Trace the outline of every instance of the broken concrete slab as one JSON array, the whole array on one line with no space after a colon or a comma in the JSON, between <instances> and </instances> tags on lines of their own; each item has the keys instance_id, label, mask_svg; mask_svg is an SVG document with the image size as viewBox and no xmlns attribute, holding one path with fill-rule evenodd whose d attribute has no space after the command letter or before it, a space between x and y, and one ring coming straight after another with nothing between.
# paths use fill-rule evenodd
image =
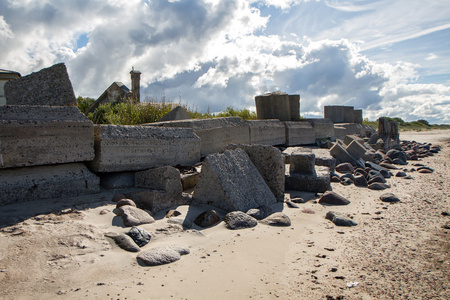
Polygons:
<instances>
[{"instance_id":1,"label":"broken concrete slab","mask_svg":"<svg viewBox=\"0 0 450 300\"><path fill-rule=\"evenodd\" d=\"M0 169L7 168L53 164L61 164L74 162L91 161L94 157L93 123L75 107L49 106L0 106Z\"/></svg>"},{"instance_id":2,"label":"broken concrete slab","mask_svg":"<svg viewBox=\"0 0 450 300\"><path fill-rule=\"evenodd\" d=\"M244 150L250 158L253 163L276 198L278 202L284 202L284 198L285 178L284 179L285 169L284 158L280 150L274 147L267 145L231 145L227 148L232 149L240 148Z\"/></svg>"},{"instance_id":3,"label":"broken concrete slab","mask_svg":"<svg viewBox=\"0 0 450 300\"><path fill-rule=\"evenodd\" d=\"M162 127L169 127L190 128L201 139L201 156L204 157L210 154L222 151L230 144L250 144L250 140L249 125L239 117L227 117L225 118L201 119L184 120L180 121L160 122L145 124L143 126Z\"/></svg>"},{"instance_id":4,"label":"broken concrete slab","mask_svg":"<svg viewBox=\"0 0 450 300\"><path fill-rule=\"evenodd\" d=\"M0 205L8 204L16 202L30 201L34 200L56 198L75 196L100 192L100 182L99 178L88 170L84 164L80 163L74 163L72 164L64 164L48 166L43 166L16 168L0 170Z\"/></svg>"},{"instance_id":5,"label":"broken concrete slab","mask_svg":"<svg viewBox=\"0 0 450 300\"><path fill-rule=\"evenodd\" d=\"M179 120L184 120L191 119L189 115L185 109L181 106L178 106L172 110L168 113L158 120L158 122L170 121Z\"/></svg>"},{"instance_id":6,"label":"broken concrete slab","mask_svg":"<svg viewBox=\"0 0 450 300\"><path fill-rule=\"evenodd\" d=\"M321 118L323 119L306 119L302 120L308 122L313 126L315 134L315 139L324 139L331 138L335 136L334 129L334 125L332 121L331 120L326 118Z\"/></svg>"},{"instance_id":7,"label":"broken concrete slab","mask_svg":"<svg viewBox=\"0 0 450 300\"><path fill-rule=\"evenodd\" d=\"M250 131L250 144L255 145L255 144L264 145L284 145L286 142L285 126L279 120L274 119L270 120L253 120L247 121Z\"/></svg>"},{"instance_id":8,"label":"broken concrete slab","mask_svg":"<svg viewBox=\"0 0 450 300\"><path fill-rule=\"evenodd\" d=\"M240 211L245 212L252 208L256 208L265 205L271 205L277 203L277 200L265 182L263 178L245 151L241 149L231 150L227 150L222 154L214 154L207 156L203 163L202 169L193 196L193 204L206 204L215 206L229 212L234 211Z\"/></svg>"},{"instance_id":9,"label":"broken concrete slab","mask_svg":"<svg viewBox=\"0 0 450 300\"><path fill-rule=\"evenodd\" d=\"M7 105L37 105L60 106L76 106L77 104L76 98L67 71L66 67L64 63L60 63L36 72L7 82L4 87L5 96Z\"/></svg>"},{"instance_id":10,"label":"broken concrete slab","mask_svg":"<svg viewBox=\"0 0 450 300\"><path fill-rule=\"evenodd\" d=\"M284 122L285 127L286 131L286 146L306 145L315 144L315 132L313 126L308 122Z\"/></svg>"},{"instance_id":11,"label":"broken concrete slab","mask_svg":"<svg viewBox=\"0 0 450 300\"><path fill-rule=\"evenodd\" d=\"M191 166L200 160L200 140L194 133L192 129L184 128L171 128L144 126L97 125L94 127L95 149L95 156L94 160L88 163L89 168L96 172L138 171L167 165L172 166Z\"/></svg>"},{"instance_id":12,"label":"broken concrete slab","mask_svg":"<svg viewBox=\"0 0 450 300\"><path fill-rule=\"evenodd\" d=\"M330 180L330 168L322 166L316 166L316 175L307 174L291 173L290 174L287 170L285 175L286 185L286 190L291 190L309 192L324 192L331 189Z\"/></svg>"}]
</instances>

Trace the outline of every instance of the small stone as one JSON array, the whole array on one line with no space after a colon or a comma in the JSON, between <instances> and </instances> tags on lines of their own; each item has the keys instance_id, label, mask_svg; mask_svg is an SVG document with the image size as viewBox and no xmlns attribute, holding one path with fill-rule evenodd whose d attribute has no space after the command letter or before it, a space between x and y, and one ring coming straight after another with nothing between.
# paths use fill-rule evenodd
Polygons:
<instances>
[{"instance_id":1,"label":"small stone","mask_svg":"<svg viewBox=\"0 0 450 300\"><path fill-rule=\"evenodd\" d=\"M201 213L194 221L195 224L203 228L204 228L212 226L216 224L220 221L220 217L218 213L214 210L208 210L206 211Z\"/></svg>"},{"instance_id":2,"label":"small stone","mask_svg":"<svg viewBox=\"0 0 450 300\"><path fill-rule=\"evenodd\" d=\"M235 211L227 214L224 219L226 226L229 229L235 230L240 229L251 228L257 226L257 222L258 223L256 219L240 211Z\"/></svg>"},{"instance_id":3,"label":"small stone","mask_svg":"<svg viewBox=\"0 0 450 300\"><path fill-rule=\"evenodd\" d=\"M122 199L118 201L116 205L116 208L118 208L122 206L129 205L135 207L136 207L136 205L134 201L130 199Z\"/></svg>"},{"instance_id":4,"label":"small stone","mask_svg":"<svg viewBox=\"0 0 450 300\"><path fill-rule=\"evenodd\" d=\"M353 184L353 181L349 178L348 177L344 177L343 179L342 177L340 183L345 186L349 186L349 185Z\"/></svg>"},{"instance_id":5,"label":"small stone","mask_svg":"<svg viewBox=\"0 0 450 300\"><path fill-rule=\"evenodd\" d=\"M122 234L111 233L107 233L106 236L113 239L118 246L123 249L130 252L139 252L140 250L139 246L137 245L131 237L125 234L121 233Z\"/></svg>"},{"instance_id":6,"label":"small stone","mask_svg":"<svg viewBox=\"0 0 450 300\"><path fill-rule=\"evenodd\" d=\"M336 172L343 173L353 173L354 171L354 170L353 166L349 163L342 163L338 165L337 164L336 169L335 167Z\"/></svg>"},{"instance_id":7,"label":"small stone","mask_svg":"<svg viewBox=\"0 0 450 300\"><path fill-rule=\"evenodd\" d=\"M134 226L133 226L127 234L128 235L130 236L139 247L142 247L149 243L149 242L151 239L151 235L145 230L141 228Z\"/></svg>"},{"instance_id":8,"label":"small stone","mask_svg":"<svg viewBox=\"0 0 450 300\"><path fill-rule=\"evenodd\" d=\"M291 221L289 217L285 214L281 212L277 212L260 221L260 223L272 226L289 226L291 225Z\"/></svg>"},{"instance_id":9,"label":"small stone","mask_svg":"<svg viewBox=\"0 0 450 300\"><path fill-rule=\"evenodd\" d=\"M396 173L395 176L396 177L406 177L407 175L405 172L401 171L400 171Z\"/></svg>"},{"instance_id":10,"label":"small stone","mask_svg":"<svg viewBox=\"0 0 450 300\"><path fill-rule=\"evenodd\" d=\"M341 196L336 193L331 191L326 191L319 200L319 203L322 204L327 203L325 204L338 205L347 205L351 202L350 201L342 196Z\"/></svg>"},{"instance_id":11,"label":"small stone","mask_svg":"<svg viewBox=\"0 0 450 300\"><path fill-rule=\"evenodd\" d=\"M384 183L380 183L376 182L376 183L369 184L368 188L372 190L384 190L391 187L390 186L390 185Z\"/></svg>"},{"instance_id":12,"label":"small stone","mask_svg":"<svg viewBox=\"0 0 450 300\"><path fill-rule=\"evenodd\" d=\"M331 182L340 182L340 180L339 176L335 175L334 177L333 175L330 179Z\"/></svg>"},{"instance_id":13,"label":"small stone","mask_svg":"<svg viewBox=\"0 0 450 300\"><path fill-rule=\"evenodd\" d=\"M408 163L398 158L397 158L393 160L393 164L398 165L407 165Z\"/></svg>"},{"instance_id":14,"label":"small stone","mask_svg":"<svg viewBox=\"0 0 450 300\"><path fill-rule=\"evenodd\" d=\"M327 213L325 218L333 222L335 225L340 226L355 226L358 224L357 223L340 213L332 211L327 212Z\"/></svg>"},{"instance_id":15,"label":"small stone","mask_svg":"<svg viewBox=\"0 0 450 300\"><path fill-rule=\"evenodd\" d=\"M354 185L360 187L367 187L368 185L367 179L363 176L365 175L356 175L354 181Z\"/></svg>"},{"instance_id":16,"label":"small stone","mask_svg":"<svg viewBox=\"0 0 450 300\"><path fill-rule=\"evenodd\" d=\"M433 170L426 168L419 168L418 172L421 173L425 174L429 173L433 173Z\"/></svg>"},{"instance_id":17,"label":"small stone","mask_svg":"<svg viewBox=\"0 0 450 300\"><path fill-rule=\"evenodd\" d=\"M400 199L397 197L392 193L385 193L380 196L380 200L384 202L389 202L391 203L400 202Z\"/></svg>"},{"instance_id":18,"label":"small stone","mask_svg":"<svg viewBox=\"0 0 450 300\"><path fill-rule=\"evenodd\" d=\"M102 209L99 213L100 215L104 215L109 213L111 211L107 209Z\"/></svg>"},{"instance_id":19,"label":"small stone","mask_svg":"<svg viewBox=\"0 0 450 300\"><path fill-rule=\"evenodd\" d=\"M181 212L180 212L176 210L170 210L166 212L165 218L167 218L176 217L181 215Z\"/></svg>"},{"instance_id":20,"label":"small stone","mask_svg":"<svg viewBox=\"0 0 450 300\"><path fill-rule=\"evenodd\" d=\"M295 197L291 199L292 202L297 203L306 203L306 202L303 198L299 197Z\"/></svg>"},{"instance_id":21,"label":"small stone","mask_svg":"<svg viewBox=\"0 0 450 300\"><path fill-rule=\"evenodd\" d=\"M178 245L172 245L170 246L158 247L141 252L137 257L137 260L142 262L145 266L156 266L171 263L176 261L180 259L181 255L185 255L190 253L189 248L184 246Z\"/></svg>"},{"instance_id":22,"label":"small stone","mask_svg":"<svg viewBox=\"0 0 450 300\"><path fill-rule=\"evenodd\" d=\"M147 224L154 223L155 221L153 217L147 212L143 210L129 205L124 205L126 206L119 207L117 210L117 215L122 217L125 226L129 227L134 226L138 226L143 224Z\"/></svg>"}]
</instances>

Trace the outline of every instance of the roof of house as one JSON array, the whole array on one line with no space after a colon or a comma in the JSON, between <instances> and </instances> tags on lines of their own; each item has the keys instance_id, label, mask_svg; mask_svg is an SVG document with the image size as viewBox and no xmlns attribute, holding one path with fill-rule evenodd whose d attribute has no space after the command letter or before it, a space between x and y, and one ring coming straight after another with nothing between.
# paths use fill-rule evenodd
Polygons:
<instances>
[{"instance_id":1,"label":"roof of house","mask_svg":"<svg viewBox=\"0 0 450 300\"><path fill-rule=\"evenodd\" d=\"M17 76L21 77L21 74L18 72L9 70L1 69L0 70L0 74L10 74L19 75Z\"/></svg>"}]
</instances>

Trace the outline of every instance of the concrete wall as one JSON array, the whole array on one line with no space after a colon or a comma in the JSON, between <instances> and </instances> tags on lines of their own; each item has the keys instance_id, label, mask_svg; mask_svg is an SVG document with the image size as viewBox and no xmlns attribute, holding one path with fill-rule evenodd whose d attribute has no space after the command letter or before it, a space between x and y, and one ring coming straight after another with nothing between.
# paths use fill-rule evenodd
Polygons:
<instances>
[{"instance_id":1,"label":"concrete wall","mask_svg":"<svg viewBox=\"0 0 450 300\"><path fill-rule=\"evenodd\" d=\"M279 92L275 92L257 96L256 95L255 100L257 115L257 119L277 119L281 121L290 121L291 119L290 104L289 95L285 93Z\"/></svg>"},{"instance_id":2,"label":"concrete wall","mask_svg":"<svg viewBox=\"0 0 450 300\"><path fill-rule=\"evenodd\" d=\"M255 145L255 144L268 145L285 145L286 141L285 127L283 123L278 120L256 120L246 121L249 126L250 134L250 144Z\"/></svg>"},{"instance_id":3,"label":"concrete wall","mask_svg":"<svg viewBox=\"0 0 450 300\"><path fill-rule=\"evenodd\" d=\"M309 122L309 123L313 126L315 134L315 139L323 139L330 138L334 137L335 133L334 132L334 126L333 122L329 119L324 118L326 119L304 119L303 121Z\"/></svg>"},{"instance_id":4,"label":"concrete wall","mask_svg":"<svg viewBox=\"0 0 450 300\"><path fill-rule=\"evenodd\" d=\"M357 123L362 124L362 110L357 110L355 111L353 106L324 106L324 118L328 118L329 119L334 123ZM355 119L355 115L356 117L356 122Z\"/></svg>"},{"instance_id":5,"label":"concrete wall","mask_svg":"<svg viewBox=\"0 0 450 300\"><path fill-rule=\"evenodd\" d=\"M313 126L308 122L284 122L286 129L286 145L289 146L306 145L315 143L315 132Z\"/></svg>"},{"instance_id":6,"label":"concrete wall","mask_svg":"<svg viewBox=\"0 0 450 300\"><path fill-rule=\"evenodd\" d=\"M300 120L300 95L294 94L296 95L289 95L289 101L290 109L291 121L296 121Z\"/></svg>"}]
</instances>

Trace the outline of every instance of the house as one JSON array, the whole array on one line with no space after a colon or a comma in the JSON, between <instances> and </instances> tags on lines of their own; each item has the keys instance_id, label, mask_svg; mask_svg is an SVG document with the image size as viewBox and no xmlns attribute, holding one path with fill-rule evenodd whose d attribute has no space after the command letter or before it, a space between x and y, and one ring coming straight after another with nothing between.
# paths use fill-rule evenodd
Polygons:
<instances>
[{"instance_id":1,"label":"house","mask_svg":"<svg viewBox=\"0 0 450 300\"><path fill-rule=\"evenodd\" d=\"M113 82L91 106L86 113L94 112L101 104L112 103L116 101L120 101L129 98L133 99L137 102L140 102L140 78L141 72L133 69L130 71L131 79L132 90L131 90L121 82Z\"/></svg>"},{"instance_id":2,"label":"house","mask_svg":"<svg viewBox=\"0 0 450 300\"><path fill-rule=\"evenodd\" d=\"M8 70L0 69L0 105L6 105L6 100L4 92L4 86L6 82L17 78L21 77L21 74L17 72Z\"/></svg>"}]
</instances>

